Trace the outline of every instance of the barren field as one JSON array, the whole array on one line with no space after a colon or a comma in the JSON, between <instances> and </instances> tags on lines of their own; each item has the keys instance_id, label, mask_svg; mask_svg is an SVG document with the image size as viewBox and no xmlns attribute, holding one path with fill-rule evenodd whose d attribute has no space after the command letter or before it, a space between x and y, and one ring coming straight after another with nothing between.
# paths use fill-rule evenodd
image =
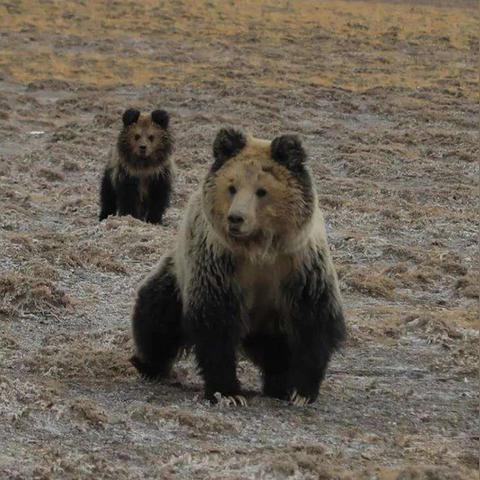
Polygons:
<instances>
[{"instance_id":1,"label":"barren field","mask_svg":"<svg viewBox=\"0 0 480 480\"><path fill-rule=\"evenodd\" d=\"M479 442L478 320L478 57L478 1L251 1L117 1L2 0L0 10L0 479L349 479L408 480L477 479ZM300 133L309 152L348 314L349 342L334 360L316 404L303 409L260 397L258 372L246 361L239 362L240 377L250 397L248 408L211 407L202 401L200 381L191 358L182 359L175 369L176 377L166 385L142 382L127 361L131 353L130 316L137 284L172 244L186 201L208 170L214 133L223 125L236 125L268 139L283 133ZM148 110L165 107L171 114L178 169L175 194L164 226L152 226L128 217L97 221L99 180L108 148L115 142L123 109L133 106Z\"/></svg>"}]
</instances>

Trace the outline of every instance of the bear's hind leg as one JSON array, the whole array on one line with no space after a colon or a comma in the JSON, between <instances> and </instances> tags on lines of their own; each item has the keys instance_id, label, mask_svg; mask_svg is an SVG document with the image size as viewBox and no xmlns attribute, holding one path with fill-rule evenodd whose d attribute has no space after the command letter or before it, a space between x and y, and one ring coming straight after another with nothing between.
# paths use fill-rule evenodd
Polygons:
<instances>
[{"instance_id":1,"label":"bear's hind leg","mask_svg":"<svg viewBox=\"0 0 480 480\"><path fill-rule=\"evenodd\" d=\"M291 390L290 383L290 373L291 353L286 335L281 334L259 333L247 335L243 342L243 346L246 354L262 370L263 388L263 392L265 396L286 400L289 396Z\"/></svg>"},{"instance_id":2,"label":"bear's hind leg","mask_svg":"<svg viewBox=\"0 0 480 480\"><path fill-rule=\"evenodd\" d=\"M167 377L176 358L181 350L185 345L185 337L181 325L182 306L176 280L172 270L173 263L171 257L166 257L157 272L146 281L139 291L134 310L132 324L136 353L131 359L132 363L143 376L150 379L158 379Z\"/></svg>"}]
</instances>

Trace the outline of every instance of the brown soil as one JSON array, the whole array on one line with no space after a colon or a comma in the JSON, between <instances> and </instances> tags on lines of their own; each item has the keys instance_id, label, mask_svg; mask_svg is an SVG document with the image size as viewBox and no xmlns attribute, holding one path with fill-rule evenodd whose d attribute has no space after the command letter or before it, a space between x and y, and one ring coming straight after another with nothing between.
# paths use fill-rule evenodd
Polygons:
<instances>
[{"instance_id":1,"label":"brown soil","mask_svg":"<svg viewBox=\"0 0 480 480\"><path fill-rule=\"evenodd\" d=\"M479 420L477 211L478 205L478 3L474 1L253 1L184 0L175 2L19 0L0 2L0 324L0 478L20 478L363 479L478 479ZM190 357L178 363L175 381L154 385L141 382L127 361L132 348L128 324L136 285L172 244L185 203L208 169L215 132L224 124L238 125L265 139L286 132L300 133L308 149L345 298L350 336L346 350L334 359L320 397L312 407L298 408L260 397L257 371L242 360L239 375L251 395L249 408L208 407L201 399L201 384ZM115 141L123 108L169 109L177 141L175 156L179 171L173 205L162 228L128 218L113 218L97 223L99 179L108 147Z\"/></svg>"}]
</instances>

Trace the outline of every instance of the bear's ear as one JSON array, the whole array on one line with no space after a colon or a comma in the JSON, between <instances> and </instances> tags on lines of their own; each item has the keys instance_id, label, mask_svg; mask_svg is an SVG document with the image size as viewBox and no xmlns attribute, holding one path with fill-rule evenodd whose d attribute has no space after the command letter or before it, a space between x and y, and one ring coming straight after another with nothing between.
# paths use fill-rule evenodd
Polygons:
<instances>
[{"instance_id":1,"label":"bear's ear","mask_svg":"<svg viewBox=\"0 0 480 480\"><path fill-rule=\"evenodd\" d=\"M300 140L296 135L282 135L274 139L271 144L271 157L280 164L291 170L297 170L303 166L307 157Z\"/></svg>"},{"instance_id":2,"label":"bear's ear","mask_svg":"<svg viewBox=\"0 0 480 480\"><path fill-rule=\"evenodd\" d=\"M140 115L140 111L136 109L127 109L123 114L122 119L124 126L127 127L137 121Z\"/></svg>"},{"instance_id":3,"label":"bear's ear","mask_svg":"<svg viewBox=\"0 0 480 480\"><path fill-rule=\"evenodd\" d=\"M164 110L156 110L151 113L151 115L152 121L164 129L167 129L169 124L169 114Z\"/></svg>"},{"instance_id":4,"label":"bear's ear","mask_svg":"<svg viewBox=\"0 0 480 480\"><path fill-rule=\"evenodd\" d=\"M223 164L227 160L238 154L246 145L246 137L242 132L233 128L222 128L218 133L214 141L213 148L213 153L215 161L213 167L214 171L219 169Z\"/></svg>"}]
</instances>

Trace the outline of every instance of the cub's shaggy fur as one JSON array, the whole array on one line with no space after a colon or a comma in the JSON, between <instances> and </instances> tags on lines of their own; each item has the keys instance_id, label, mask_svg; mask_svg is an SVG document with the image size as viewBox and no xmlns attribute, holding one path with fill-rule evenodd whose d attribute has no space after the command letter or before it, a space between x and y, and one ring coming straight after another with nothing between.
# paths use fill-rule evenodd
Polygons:
<instances>
[{"instance_id":1,"label":"cub's shaggy fur","mask_svg":"<svg viewBox=\"0 0 480 480\"><path fill-rule=\"evenodd\" d=\"M262 371L264 395L304 404L314 401L332 354L345 338L345 325L337 279L328 248L324 224L311 174L306 164L306 155L297 137L285 135L270 142L249 137L234 129L221 129L214 143L214 161L201 189L191 198L175 250L166 254L156 269L139 290L133 316L133 333L136 349L132 362L143 376L154 378L166 377L179 352L185 348L193 348L205 385L205 397L216 402L217 392L239 404L244 403L236 373L237 352L241 348Z\"/></svg>"},{"instance_id":2,"label":"cub's shaggy fur","mask_svg":"<svg viewBox=\"0 0 480 480\"><path fill-rule=\"evenodd\" d=\"M118 137L117 148L113 149L102 179L100 195L101 210L99 217L101 221L111 214L128 215L153 223L161 223L163 215L169 204L172 187L173 163L170 157L173 145L173 140L169 130L169 114L162 110L157 110L149 114L141 114L138 110L130 109L123 112L123 127Z\"/></svg>"}]
</instances>

